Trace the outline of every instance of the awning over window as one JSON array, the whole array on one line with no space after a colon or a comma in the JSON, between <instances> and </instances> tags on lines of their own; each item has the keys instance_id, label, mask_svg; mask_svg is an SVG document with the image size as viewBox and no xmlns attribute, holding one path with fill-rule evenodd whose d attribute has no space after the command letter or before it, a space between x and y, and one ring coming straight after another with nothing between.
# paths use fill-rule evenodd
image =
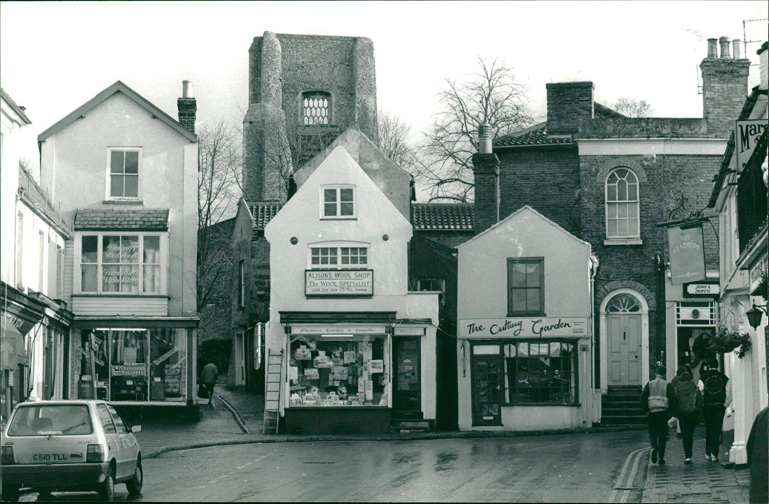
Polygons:
<instances>
[{"instance_id":1,"label":"awning over window","mask_svg":"<svg viewBox=\"0 0 769 504\"><path fill-rule=\"evenodd\" d=\"M0 328L0 367L4 370L14 370L19 364L28 365L29 360L25 348L23 335L10 323L5 320Z\"/></svg>"}]
</instances>

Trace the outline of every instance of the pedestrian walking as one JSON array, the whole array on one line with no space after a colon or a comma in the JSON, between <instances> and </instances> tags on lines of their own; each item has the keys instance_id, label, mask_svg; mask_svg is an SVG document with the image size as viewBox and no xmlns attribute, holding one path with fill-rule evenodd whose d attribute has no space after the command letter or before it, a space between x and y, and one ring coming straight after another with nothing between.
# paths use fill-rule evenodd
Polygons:
<instances>
[{"instance_id":1,"label":"pedestrian walking","mask_svg":"<svg viewBox=\"0 0 769 504\"><path fill-rule=\"evenodd\" d=\"M684 463L689 465L692 461L693 441L693 433L703 409L703 399L702 394L696 385L692 382L692 375L684 369L684 373L680 375L674 387L678 404L676 413L681 431L683 443L685 459Z\"/></svg>"},{"instance_id":2,"label":"pedestrian walking","mask_svg":"<svg viewBox=\"0 0 769 504\"><path fill-rule=\"evenodd\" d=\"M764 504L769 502L769 493L768 482L769 466L768 462L769 452L769 408L764 408L757 416L754 420L746 446L747 453L750 470L749 503L760 503Z\"/></svg>"},{"instance_id":3,"label":"pedestrian walking","mask_svg":"<svg viewBox=\"0 0 769 504\"><path fill-rule=\"evenodd\" d=\"M202 377L203 385L207 394L208 398L208 404L211 405L215 386L218 376L218 370L216 366L211 362L210 362L204 366L202 373Z\"/></svg>"},{"instance_id":4,"label":"pedestrian walking","mask_svg":"<svg viewBox=\"0 0 769 504\"><path fill-rule=\"evenodd\" d=\"M668 423L669 427L675 426L677 434L678 438L682 437L681 425L677 417L674 412L674 416L672 416ZM677 371L676 376L674 376L670 383L675 389L682 376L688 369L684 366L680 366Z\"/></svg>"},{"instance_id":5,"label":"pedestrian walking","mask_svg":"<svg viewBox=\"0 0 769 504\"><path fill-rule=\"evenodd\" d=\"M648 427L652 450L651 459L653 463L665 464L664 457L669 427L667 423L672 411L676 411L677 401L674 389L666 380L666 367L658 366L655 379L649 381L644 387L640 401L642 409L648 413Z\"/></svg>"},{"instance_id":6,"label":"pedestrian walking","mask_svg":"<svg viewBox=\"0 0 769 504\"><path fill-rule=\"evenodd\" d=\"M711 358L708 363L708 369L701 372L701 378L704 385L703 397L704 407L703 412L706 434L706 459L717 463L719 453L724 415L731 402L731 388L728 377L719 370L719 364L717 358Z\"/></svg>"}]
</instances>

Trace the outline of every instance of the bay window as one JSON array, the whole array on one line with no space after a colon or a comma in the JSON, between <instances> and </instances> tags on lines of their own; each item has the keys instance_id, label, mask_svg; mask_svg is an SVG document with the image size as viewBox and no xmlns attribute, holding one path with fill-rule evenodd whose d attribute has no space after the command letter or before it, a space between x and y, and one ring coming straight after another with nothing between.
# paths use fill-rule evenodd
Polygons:
<instances>
[{"instance_id":1,"label":"bay window","mask_svg":"<svg viewBox=\"0 0 769 504\"><path fill-rule=\"evenodd\" d=\"M161 247L161 235L128 234L99 234L80 236L80 292L85 293L162 294L161 281L162 266Z\"/></svg>"}]
</instances>

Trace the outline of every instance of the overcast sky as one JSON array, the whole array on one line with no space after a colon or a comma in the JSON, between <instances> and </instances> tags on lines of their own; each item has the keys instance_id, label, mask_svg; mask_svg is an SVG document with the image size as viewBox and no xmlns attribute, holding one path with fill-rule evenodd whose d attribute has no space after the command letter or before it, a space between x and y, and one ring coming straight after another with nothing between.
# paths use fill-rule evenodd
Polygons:
<instances>
[{"instance_id":1,"label":"overcast sky","mask_svg":"<svg viewBox=\"0 0 769 504\"><path fill-rule=\"evenodd\" d=\"M768 9L766 1L650 2L312 2L129 2L1 2L0 7L0 76L4 90L26 109L33 124L24 129L24 155L37 165L36 135L119 79L174 117L183 79L194 80L199 124L221 118L240 123L247 106L248 53L252 38L268 32L369 37L374 43L379 107L411 124L416 132L425 129L438 106L435 96L445 78L460 79L475 70L477 56L505 61L526 86L534 113L545 116L545 83L576 80L593 80L597 101L610 106L621 96L648 100L659 117L702 117L702 99L697 90L700 61L706 56L706 38L724 36L743 38L743 20L764 19L746 23L748 40L766 40ZM747 45L747 56L757 65L758 42ZM758 67L751 67L751 87L758 84Z\"/></svg>"}]
</instances>

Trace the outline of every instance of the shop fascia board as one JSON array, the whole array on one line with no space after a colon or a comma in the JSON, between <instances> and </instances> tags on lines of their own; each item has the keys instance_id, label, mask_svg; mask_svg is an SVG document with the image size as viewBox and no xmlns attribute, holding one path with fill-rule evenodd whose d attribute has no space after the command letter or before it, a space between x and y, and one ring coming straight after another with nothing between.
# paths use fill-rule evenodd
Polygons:
<instances>
[{"instance_id":1,"label":"shop fascia board","mask_svg":"<svg viewBox=\"0 0 769 504\"><path fill-rule=\"evenodd\" d=\"M116 317L94 316L75 316L73 323L80 329L114 328L118 324L123 328L145 328L149 323L154 327L183 328L197 328L200 321L200 317Z\"/></svg>"}]
</instances>

